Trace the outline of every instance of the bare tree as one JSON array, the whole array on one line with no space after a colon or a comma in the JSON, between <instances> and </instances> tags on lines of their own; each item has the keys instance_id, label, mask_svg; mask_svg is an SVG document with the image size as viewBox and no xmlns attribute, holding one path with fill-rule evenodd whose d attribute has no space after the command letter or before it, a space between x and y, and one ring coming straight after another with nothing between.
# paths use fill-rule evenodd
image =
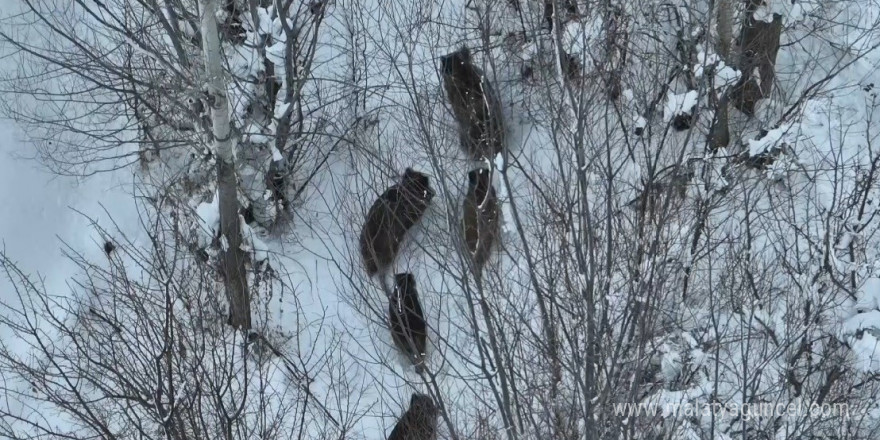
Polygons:
<instances>
[{"instance_id":1,"label":"bare tree","mask_svg":"<svg viewBox=\"0 0 880 440\"><path fill-rule=\"evenodd\" d=\"M526 3L505 10L505 2L472 2L467 9L445 11L436 18L417 6L393 2L380 14L363 16L365 29L380 22L390 31L367 38L376 64L392 67L393 82L402 86L383 95L397 104L390 122L380 121L378 131L407 141L389 146L381 136L357 138L357 173L339 185L360 188L388 180L365 176L364 166L384 171L417 164L437 179L437 201L394 264L417 278L429 332L425 374L415 375L388 355L388 330L380 290L361 276L345 251L336 266L349 271L336 282L348 302L374 327L366 347L379 353L370 357L417 390L430 391L443 402L444 434L451 439L488 428L503 438L711 438L721 435L743 438L795 437L829 431L836 422L847 428L839 437L856 439L876 431L877 419L841 414L756 417L752 414L719 413L665 417L655 413L629 414L619 409L627 403L750 405L784 402L845 402L852 408L878 394L875 373L854 368L853 357L828 321L865 281L820 281L838 270L828 251L840 233L836 204L826 200L821 209L806 195L832 188L855 198L855 181L829 169L866 168L872 158L853 154L854 145L838 136L826 143L808 140L806 121L816 117L819 107L803 108L803 99L762 94L766 103L749 122L719 114L729 101L728 93L744 73L726 64L740 49L713 50L719 38L731 44L733 21L713 29L714 17L733 16L732 4L650 4L641 9L619 5L616 33L627 36L626 63L617 63L620 100L607 100L609 84L598 80L610 43L596 31L607 18L606 8L583 8L582 23L559 25L551 36L529 31L541 27L541 10ZM458 154L454 125L439 78L439 58L466 45L504 101L506 123L513 127L508 154L494 160L503 227L499 247L487 263L481 280L474 279L455 231L468 170L486 164L467 161ZM783 74L774 73L776 88L816 91L825 73L799 70L793 79L787 63ZM832 111L817 118L834 122L835 131L877 136L870 117L851 125ZM723 120L727 141L713 141L743 154L713 156L706 143L716 119ZM336 235L363 223L361 206L327 231L327 246L338 250ZM565 73L569 56L576 56L588 81L577 81ZM780 41L823 40L799 25ZM755 126L774 124L781 111L800 101L781 126L762 134ZM792 143L801 143L801 159L813 165L800 168L792 159ZM536 60L527 83L519 81L522 63ZM687 103L688 125L676 128L682 104ZM843 162L810 162L826 154ZM871 23L858 34L871 36L878 24ZM525 27L522 34L508 30L512 22ZM870 54L873 46L866 45L855 56ZM358 204L357 193L341 204ZM800 19L825 22L818 15Z\"/></svg>"},{"instance_id":2,"label":"bare tree","mask_svg":"<svg viewBox=\"0 0 880 440\"><path fill-rule=\"evenodd\" d=\"M294 310L289 319L311 322L309 331L291 333L271 331L262 313L258 315L262 327L248 334L230 329L226 324L224 303L218 293L223 283L214 267L191 254L184 239L191 234L192 214L178 210L181 202L166 198L142 210L143 231L152 245L146 247L129 240L119 229L97 231L110 240L106 257L93 261L69 246L66 254L79 270L69 293L51 291L17 267L5 253L0 254L0 266L14 289L0 313L0 328L17 336L0 347L0 374L4 378L1 435L10 439L43 438L160 438L183 439L206 438L343 438L351 425L350 415L326 404L335 400L317 396L310 388L315 381L334 383L342 390L344 372L337 370L339 339L328 338L320 356L295 348L322 328L316 317ZM356 404L358 391L352 388L340 405ZM262 292L267 302L280 293L269 285Z\"/></svg>"},{"instance_id":3,"label":"bare tree","mask_svg":"<svg viewBox=\"0 0 880 440\"><path fill-rule=\"evenodd\" d=\"M221 243L223 255L222 260L226 295L230 303L229 322L232 326L246 331L251 328L250 296L248 289L240 221L239 215L238 184L234 158L232 133L221 52L219 29L215 12L218 8L218 1L208 0L202 3L201 25L200 29L205 60L209 102L211 102L212 135L214 139L214 151L217 156L217 173Z\"/></svg>"},{"instance_id":4,"label":"bare tree","mask_svg":"<svg viewBox=\"0 0 880 440\"><path fill-rule=\"evenodd\" d=\"M190 0L159 2L155 0L63 3L52 0L29 0L21 4L22 14L6 17L0 40L16 52L22 67L3 81L15 98L4 102L5 113L26 127L43 162L57 173L79 175L124 168L140 162L142 175L158 187L173 187L197 204L217 194L220 200L221 231L215 245L222 247L232 326L250 328L249 296L240 217L262 230L287 217L293 201L301 201L311 193L310 185L345 139L353 121L333 119L344 103L332 89L337 83L333 77L320 77L314 61L323 37L320 31L327 5L285 1L276 5L237 1L200 3ZM33 38L42 32L47 38Z\"/></svg>"},{"instance_id":5,"label":"bare tree","mask_svg":"<svg viewBox=\"0 0 880 440\"><path fill-rule=\"evenodd\" d=\"M84 176L140 163L146 176L202 197L215 158L204 147L212 142L211 101L202 84L203 64L202 8L196 0L152 0L67 3L54 0L29 0L21 3L21 12L5 18L0 40L12 50L20 68L8 75L2 83L13 99L4 103L4 114L28 128L28 134L38 147L39 158L56 173ZM271 227L284 217L291 204L309 193L309 183L325 167L351 122L333 119L347 104L334 89L344 85L345 72L334 69L334 59L315 60L320 47L329 43L321 30L328 7L322 2L232 0L217 3L220 61L229 93L231 140L238 156L239 190L252 217L262 226Z\"/></svg>"},{"instance_id":6,"label":"bare tree","mask_svg":"<svg viewBox=\"0 0 880 440\"><path fill-rule=\"evenodd\" d=\"M743 12L743 2L598 2L578 6L578 20L555 20L552 32L544 32L544 2L476 1L438 9L431 2L340 0L321 26L340 39L335 61L346 79L342 89L302 84L285 57L283 95L304 97L283 104L291 126L333 127L348 155L326 155L330 172L313 175L314 196L297 208L297 236L279 239L302 304L334 311L346 371L321 395L300 389L318 409L326 396L358 394L360 401L333 413L331 436L357 425L389 435L412 394L429 395L438 412L438 438L574 439L813 438L865 439L877 436L878 418L863 404L880 397L879 365L872 355L879 334L877 217L872 207L878 195L876 89L861 78L873 73L880 23L858 14L860 2L789 6L789 2L763 2ZM386 293L364 272L356 244L371 203L409 167L428 175L437 194L418 224L406 232L389 272L413 274L427 331L423 370L416 371L395 346ZM506 134L502 154L479 161L462 155L456 120L441 82L440 59L465 47L499 98ZM500 231L477 277L460 230L470 171L490 167L498 204ZM750 116L728 110L735 88L760 77L760 102ZM741 35L754 31L756 15L775 26L760 54L732 41L737 24ZM309 92L321 103L347 105L342 121L308 119ZM315 18L296 28L281 20L271 38L286 38L279 48L318 26ZM663 414L664 405L690 405L691 413ZM832 405L828 414L810 413L810 405ZM794 414L780 412L777 405L801 405ZM759 405L774 405L768 416L753 413ZM252 15L279 13L261 9L251 2ZM267 294L251 297L261 311ZM296 347L325 347L319 339Z\"/></svg>"}]
</instances>

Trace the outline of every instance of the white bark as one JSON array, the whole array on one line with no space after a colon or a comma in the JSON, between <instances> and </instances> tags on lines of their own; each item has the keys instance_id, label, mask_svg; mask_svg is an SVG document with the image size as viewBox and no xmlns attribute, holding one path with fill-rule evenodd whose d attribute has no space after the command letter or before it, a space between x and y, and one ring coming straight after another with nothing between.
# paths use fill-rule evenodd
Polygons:
<instances>
[{"instance_id":1,"label":"white bark","mask_svg":"<svg viewBox=\"0 0 880 440\"><path fill-rule=\"evenodd\" d=\"M225 289L230 309L229 323L234 327L246 330L250 329L251 323L245 259L246 255L241 249L242 240L237 193L238 184L236 175L229 107L226 92L222 56L216 12L218 8L217 0L201 0L201 32L208 93L212 100L212 134L217 168L221 237L226 239L229 245L222 253Z\"/></svg>"},{"instance_id":2,"label":"white bark","mask_svg":"<svg viewBox=\"0 0 880 440\"><path fill-rule=\"evenodd\" d=\"M212 121L212 127L214 138L214 152L218 158L228 163L234 163L234 158L232 144L230 137L231 130L230 125L230 119L222 61L222 57L216 13L218 0L201 0L202 13L201 22L201 31L208 93L213 98Z\"/></svg>"}]
</instances>

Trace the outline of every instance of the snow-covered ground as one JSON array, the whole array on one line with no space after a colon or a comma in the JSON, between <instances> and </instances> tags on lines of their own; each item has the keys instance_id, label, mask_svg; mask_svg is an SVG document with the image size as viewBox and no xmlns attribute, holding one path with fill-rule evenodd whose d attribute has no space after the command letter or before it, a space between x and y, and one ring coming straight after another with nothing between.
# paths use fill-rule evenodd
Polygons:
<instances>
[{"instance_id":1,"label":"snow-covered ground","mask_svg":"<svg viewBox=\"0 0 880 440\"><path fill-rule=\"evenodd\" d=\"M301 200L295 202L289 230L251 240L259 258L266 255L283 277L284 289L274 290L275 297L254 299L262 328L290 337L287 348L298 353L328 353L345 362L343 371L321 370L310 388L329 408L344 407L358 416L352 438L381 438L389 431L413 391L439 390L459 426L471 426L498 373L492 366L480 365L478 345L465 326L486 324L482 318L470 317L470 308L481 293L466 287L455 241L466 172L473 164L461 159L448 115L443 108L436 58L466 41L476 46L474 32L398 35L383 30L383 14L378 14L361 23L370 34L370 50L380 46L391 51L371 60L369 76L391 86L367 107L395 106L380 114L380 130L362 135L357 146L366 150L334 154ZM784 142L794 146L797 163L779 159L773 176L790 175L791 192L784 195L794 214L778 212L776 188L750 175L750 183L766 192L754 197L736 188L707 221L717 236L743 237L748 223L754 249L741 250L736 239L692 262L687 245L693 217L674 218L661 243L668 258L696 267L692 296L707 298L722 291L738 298L746 288L724 284L743 275L728 267L726 256L741 252L761 270L785 257L792 267L822 254L809 246L827 236L842 250L859 235L831 229L835 219L814 215L830 209L841 194L851 191L857 165L864 166L868 156L864 147L877 130L855 125L879 123L863 87L878 80L876 51L853 65L827 85L833 91L807 101L795 116L756 141L751 134L740 140L753 155ZM26 270L45 274L49 292L65 292L75 267L62 256L56 235L94 261L101 261L103 241L76 208L111 230L103 207L136 243L142 232L131 194L134 188L131 170L96 175L82 182L47 174L31 162L10 159L11 153L27 154L33 149L10 122L0 126L3 159L0 163L0 226L7 253ZM530 90L518 83L516 58L495 52L500 65L481 64L496 82L505 105L511 145L521 162L517 168L498 162L499 169L509 170L508 181L495 177L503 208L503 242L511 244L492 261L492 289L485 294L501 316L517 317L506 324L511 333L541 340L535 294L512 221L516 214L528 221L547 218L527 175L542 176L551 182L575 171L577 158L573 151L559 152L545 124L556 110L566 118L573 110L567 107L550 108L549 90ZM667 401L707 399L714 392L732 400L741 399L736 373L722 372L719 378L695 372L722 363L739 366L750 360L766 362L756 381L766 388L778 384L786 372L782 353L770 358L731 342L721 360L702 348L743 331L767 348L765 332L783 340L801 332L785 315L802 307L780 292L801 287L786 274L758 280L756 289L772 297L717 311L691 298L692 308L681 311L676 291L667 305L680 329L657 337L659 373L653 379L670 387L682 373L685 357L698 378L681 390L662 389L650 398ZM428 173L438 194L420 226L413 231L393 272L413 271L431 329L428 361L438 388L424 383L395 351L384 318L387 302L378 285L364 278L356 243L363 217L370 204L406 166ZM807 290L798 293L840 308L839 321L822 328L851 343L858 373L880 370L875 352L880 324L875 242L871 243L857 271L862 285L851 303ZM819 51L780 51L778 87L789 92L762 104L778 113L795 102L803 86L827 74L821 67L808 76L793 68L816 58L852 60L833 47L814 42ZM677 112L706 105L706 98L696 91L668 90L660 106L665 117L647 120L639 106L645 99L641 83L624 90L624 122L641 128L652 124L658 132ZM582 133L571 120L558 131L584 136L594 155L608 145L623 145L626 134L597 114L585 114ZM442 11L409 9L408 2L395 2L397 17L427 16L451 23L460 19L464 2L445 3ZM624 201L638 196L634 188L642 174L640 158L621 165L616 189ZM712 64L723 83L738 77L709 48L701 47L693 70L700 79ZM688 134L672 133L668 142L638 144L637 155L679 147L698 158L704 150L686 143ZM569 25L571 51L587 51L599 26L586 20ZM218 220L216 200L191 206L207 230L199 244L209 244ZM609 278L612 316L628 305L625 291L636 283L615 274ZM573 238L579 225L568 225L573 229L542 236L540 227L523 233L535 243ZM590 188L602 188L601 166L584 163ZM712 191L702 188L699 176L686 190L688 198L706 200ZM781 9L789 25L806 19L808 10L799 3L795 10ZM839 12L867 26L880 8L856 18L855 7ZM4 280L0 280L0 301L14 301ZM419 132L417 117L430 121L427 134ZM828 264L846 270L849 266L833 255ZM718 175L711 185L723 186L720 169L709 169ZM322 73L332 77L334 64L327 63ZM537 350L512 344L532 357ZM533 43L515 56L536 52ZM577 189L546 186L563 194ZM541 359L527 358L541 372ZM501 24L517 23L512 16L504 16ZM799 174L798 164L809 169L808 177ZM603 194L580 189L600 201ZM847 32L847 42L863 45ZM318 54L338 62L333 52ZM511 208L511 200L519 203L517 214ZM805 252L785 252L800 245ZM699 275L719 271L717 278ZM706 328L713 318L717 328Z\"/></svg>"},{"instance_id":2,"label":"snow-covered ground","mask_svg":"<svg viewBox=\"0 0 880 440\"><path fill-rule=\"evenodd\" d=\"M28 139L21 126L10 120L0 119L0 207L0 237L5 253L25 271L45 278L47 290L63 296L69 290L66 283L74 273L73 265L61 254L63 242L90 258L99 258L103 252L104 238L95 234L91 225L92 221L105 228L115 229L109 223L110 215L127 234L139 235L137 211L131 195L134 181L130 170L106 173L82 179L54 175L35 159L38 155L37 147ZM5 79L19 68L10 56L11 47L0 47L0 73ZM0 0L0 23L18 13L22 4L16 0ZM0 302L8 303L14 299L5 278L0 278ZM6 33L14 32L19 36L22 28L3 28Z\"/></svg>"},{"instance_id":3,"label":"snow-covered ground","mask_svg":"<svg viewBox=\"0 0 880 440\"><path fill-rule=\"evenodd\" d=\"M133 182L130 170L101 174L85 179L57 176L47 171L36 162L25 158L34 154L35 147L22 138L16 127L8 121L1 121L0 126L0 205L0 237L6 254L24 270L34 275L38 274L45 278L47 290L63 296L70 291L66 283L76 270L61 251L65 243L88 258L98 260L103 254L104 238L95 232L93 222L103 228L115 230L110 221L111 217L125 233L136 239L141 230L132 193ZM4 277L0 282L0 301L7 303L16 301Z\"/></svg>"},{"instance_id":4,"label":"snow-covered ground","mask_svg":"<svg viewBox=\"0 0 880 440\"><path fill-rule=\"evenodd\" d=\"M72 290L69 283L73 277L80 274L79 268L63 254L62 247L69 246L94 262L103 258L105 238L96 233L93 223L114 232L117 226L135 240L142 232L131 193L131 173L126 171L99 175L82 182L70 177L60 177L48 172L33 161L18 157L33 155L34 146L23 140L15 126L7 121L1 121L0 129L0 207L0 249L35 281L43 281L46 292L61 297L70 295ZM0 304L20 310L21 299L5 274L0 279ZM25 345L4 325L0 330L0 339L11 352L26 356ZM21 407L11 396L3 401L12 415L18 413ZM14 386L11 381L4 386ZM111 215L116 226L110 222Z\"/></svg>"},{"instance_id":5,"label":"snow-covered ground","mask_svg":"<svg viewBox=\"0 0 880 440\"><path fill-rule=\"evenodd\" d=\"M95 225L111 231L123 233L135 240L143 234L133 196L133 175L128 169L82 178L59 176L51 172L34 158L38 156L36 146L13 120L0 119L0 231L0 250L34 281L41 281L49 294L65 297L71 294L70 280L79 273L79 269L63 252L67 246L94 262L104 258L104 240L114 240L113 236L104 237L97 233ZM0 304L17 310L21 300L9 279L0 275ZM7 325L0 328L0 339L5 347L21 355L26 355L21 340L14 336ZM15 0L0 0L0 21L15 14L20 4ZM2 47L0 56L0 76L14 73L18 66L7 61L8 47ZM15 399L10 397L3 402L10 405L11 414L20 410ZM14 386L12 382L5 382L5 386Z\"/></svg>"}]
</instances>

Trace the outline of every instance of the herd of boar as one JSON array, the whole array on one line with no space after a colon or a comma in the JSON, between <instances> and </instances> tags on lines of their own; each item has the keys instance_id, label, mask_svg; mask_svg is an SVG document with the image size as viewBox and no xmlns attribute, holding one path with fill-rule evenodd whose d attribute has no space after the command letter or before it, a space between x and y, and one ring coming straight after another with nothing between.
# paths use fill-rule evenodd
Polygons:
<instances>
[{"instance_id":1,"label":"herd of boar","mask_svg":"<svg viewBox=\"0 0 880 440\"><path fill-rule=\"evenodd\" d=\"M464 48L439 58L444 88L458 126L461 147L471 160L488 162L490 166L481 166L468 172L468 188L463 202L462 235L474 275L479 278L483 267L489 258L499 231L499 216L497 196L492 185L492 158L504 149L504 127L499 100L482 71L473 64L469 49ZM410 229L419 222L431 203L435 193L426 174L407 168L398 182L381 194L368 211L360 238L360 252L368 276L380 275L383 287L387 275ZM389 296L389 326L395 346L411 361L418 373L423 372L427 342L427 325L416 287L415 276L411 273L398 273L393 276L394 286L385 293ZM437 409L431 397L423 394L413 394L409 408L390 434L388 440L425 440L435 438Z\"/></svg>"}]
</instances>

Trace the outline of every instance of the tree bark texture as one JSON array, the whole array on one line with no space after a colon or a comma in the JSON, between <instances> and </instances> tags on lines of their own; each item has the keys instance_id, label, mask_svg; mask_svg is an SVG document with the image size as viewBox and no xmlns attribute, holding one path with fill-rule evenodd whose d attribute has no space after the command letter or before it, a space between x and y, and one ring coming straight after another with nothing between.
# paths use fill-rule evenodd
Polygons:
<instances>
[{"instance_id":1,"label":"tree bark texture","mask_svg":"<svg viewBox=\"0 0 880 440\"><path fill-rule=\"evenodd\" d=\"M202 0L201 32L206 72L208 93L212 100L212 132L217 168L220 226L220 231L226 242L221 254L225 289L230 308L229 324L238 329L249 330L251 326L251 316L245 263L247 254L241 249L242 240L237 193L238 186L235 166L230 115L226 91L218 26L216 15L218 0Z\"/></svg>"},{"instance_id":2,"label":"tree bark texture","mask_svg":"<svg viewBox=\"0 0 880 440\"><path fill-rule=\"evenodd\" d=\"M733 40L733 7L732 0L718 0L716 3L716 27L718 40L717 43L717 51L727 65L732 65L731 58L731 44Z\"/></svg>"}]
</instances>

